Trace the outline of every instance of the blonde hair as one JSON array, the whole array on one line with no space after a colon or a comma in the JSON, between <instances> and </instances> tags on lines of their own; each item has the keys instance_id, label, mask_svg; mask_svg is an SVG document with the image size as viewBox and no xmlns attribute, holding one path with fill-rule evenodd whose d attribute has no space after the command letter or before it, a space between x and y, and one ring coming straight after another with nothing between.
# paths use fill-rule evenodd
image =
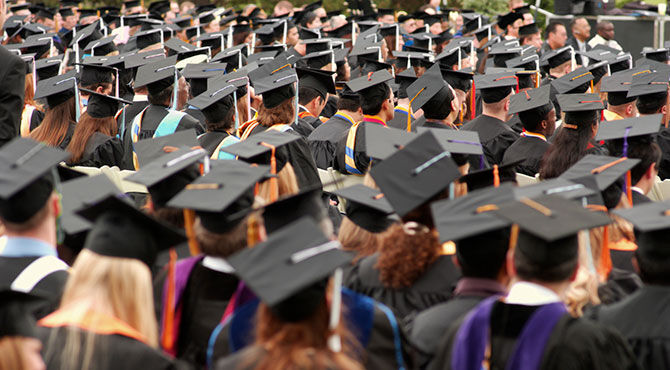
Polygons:
<instances>
[{"instance_id":1,"label":"blonde hair","mask_svg":"<svg viewBox=\"0 0 670 370\"><path fill-rule=\"evenodd\" d=\"M26 359L24 354L23 345L25 341L29 339L29 338L14 336L0 338L0 370L18 370L27 369L26 364Z\"/></svg>"},{"instance_id":2,"label":"blonde hair","mask_svg":"<svg viewBox=\"0 0 670 370\"><path fill-rule=\"evenodd\" d=\"M587 304L598 305L600 301L597 290L598 286L598 278L596 274L587 267L595 264L593 256L589 255L586 246L586 238L590 238L590 234L584 232L580 232L579 239L579 257L578 255L579 264L576 277L569 285L565 292L564 301L570 314L574 317L581 317L583 314L583 309Z\"/></svg>"},{"instance_id":3,"label":"blonde hair","mask_svg":"<svg viewBox=\"0 0 670 370\"><path fill-rule=\"evenodd\" d=\"M148 346L158 348L158 327L154 310L151 272L143 262L133 259L103 256L84 248L80 253L74 263L63 294L60 307L74 310L76 315L82 316L91 311L112 316L122 321L143 335ZM85 346L81 348L82 331L76 330L67 330L65 343L55 343L55 329L50 338L46 358L55 351L59 351L64 369L88 369L92 365L95 337L95 333L87 332ZM82 363L76 363L82 358Z\"/></svg>"},{"instance_id":4,"label":"blonde hair","mask_svg":"<svg viewBox=\"0 0 670 370\"><path fill-rule=\"evenodd\" d=\"M282 197L299 193L299 187L294 170L291 164L287 162L280 172L277 173L279 189L278 196ZM264 181L258 185L258 191L257 196L261 197L266 203L271 203L271 181Z\"/></svg>"}]
</instances>

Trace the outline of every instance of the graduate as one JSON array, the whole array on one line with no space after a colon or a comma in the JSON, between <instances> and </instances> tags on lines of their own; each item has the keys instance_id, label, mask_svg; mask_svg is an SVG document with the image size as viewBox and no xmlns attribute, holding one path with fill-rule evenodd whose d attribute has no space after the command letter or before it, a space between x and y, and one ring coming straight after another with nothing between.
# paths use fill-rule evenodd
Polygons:
<instances>
[{"instance_id":1,"label":"graduate","mask_svg":"<svg viewBox=\"0 0 670 370\"><path fill-rule=\"evenodd\" d=\"M511 277L516 278L505 298L494 296L483 301L464 319L447 331L438 347L437 354L428 369L472 369L484 366L493 368L542 369L582 368L637 369L637 364L623 338L616 331L583 319L571 318L560 298L575 275L578 264L578 231L610 223L609 217L583 209L578 203L569 202L559 197L546 195L532 199L524 197L517 201L502 205L494 212L497 216L514 223L511 233L515 242L511 245L507 263Z\"/></svg>"},{"instance_id":2,"label":"graduate","mask_svg":"<svg viewBox=\"0 0 670 370\"><path fill-rule=\"evenodd\" d=\"M502 163L506 164L520 160L523 161L516 168L515 172L534 177L539 171L541 162L550 145L546 139L554 134L556 123L556 113L550 98L550 86L544 86L539 88L527 90L510 98L510 113L517 114L523 126L524 131L520 134L520 138L515 141L505 152Z\"/></svg>"},{"instance_id":3,"label":"graduate","mask_svg":"<svg viewBox=\"0 0 670 370\"><path fill-rule=\"evenodd\" d=\"M407 93L410 98L411 106L413 110L423 109L423 116L415 123L423 127L432 128L458 129L454 123L460 111L460 105L457 100L453 89L448 83L443 80L439 65L435 65L429 69L416 81L407 87Z\"/></svg>"},{"instance_id":4,"label":"graduate","mask_svg":"<svg viewBox=\"0 0 670 370\"><path fill-rule=\"evenodd\" d=\"M299 100L299 114L298 125L292 126L306 138L318 127L324 122L319 118L328 100L329 94L335 94L335 87L333 79L332 72L308 68L296 68L299 79L299 90L298 94Z\"/></svg>"},{"instance_id":5,"label":"graduate","mask_svg":"<svg viewBox=\"0 0 670 370\"><path fill-rule=\"evenodd\" d=\"M615 76L606 76L602 78L600 91L607 93L607 108L603 112L603 117L605 121L612 121L621 119L634 117L638 115L636 103L637 96L626 97L630 86L629 82L632 80L632 76L626 72Z\"/></svg>"},{"instance_id":6,"label":"graduate","mask_svg":"<svg viewBox=\"0 0 670 370\"><path fill-rule=\"evenodd\" d=\"M68 146L72 137L78 117L77 116L79 101L76 95L77 91L76 86L76 78L74 73L67 73L69 74L60 75L38 82L37 91L35 98L38 99L44 98L47 103L47 109L44 117L40 125L29 133L30 138L48 145L64 149Z\"/></svg>"},{"instance_id":7,"label":"graduate","mask_svg":"<svg viewBox=\"0 0 670 370\"><path fill-rule=\"evenodd\" d=\"M0 218L5 230L6 242L0 254L0 267L2 283L16 290L39 293L40 303L33 312L34 318L40 318L54 310L57 306L69 275L67 264L57 257L57 219L60 212L60 205L56 191L58 179L53 175L56 165L69 157L68 153L60 149L49 147L26 138L16 138L0 149L0 165L8 180L0 188Z\"/></svg>"},{"instance_id":8,"label":"graduate","mask_svg":"<svg viewBox=\"0 0 670 370\"><path fill-rule=\"evenodd\" d=\"M413 83L418 78L413 68L406 68L405 70L395 75L395 83L397 86L397 91L395 95L397 103L394 109L394 117L387 122L387 126L402 129L407 129L407 116L410 115L410 123L415 131L416 125L413 124L415 117L414 118L415 112L409 113L409 105L410 101L407 95L407 87Z\"/></svg>"},{"instance_id":9,"label":"graduate","mask_svg":"<svg viewBox=\"0 0 670 370\"><path fill-rule=\"evenodd\" d=\"M488 74L480 76L475 76L475 85L481 92L483 105L482 114L461 127L462 130L478 132L484 152L485 158L489 166L501 164L505 150L520 137L505 123L509 117L509 100L517 85L517 80L515 76L508 73ZM482 168L481 164L471 158L470 163L472 169L478 169Z\"/></svg>"},{"instance_id":10,"label":"graduate","mask_svg":"<svg viewBox=\"0 0 670 370\"><path fill-rule=\"evenodd\" d=\"M239 113L235 111L235 93L238 89L233 85L220 82L211 85L209 89L192 99L188 103L201 111L205 118L207 132L198 137L199 144L207 151L209 156L213 159L236 159L231 155L220 150L223 147L236 143L240 141L236 135L235 124Z\"/></svg>"},{"instance_id":11,"label":"graduate","mask_svg":"<svg viewBox=\"0 0 670 370\"><path fill-rule=\"evenodd\" d=\"M6 369L29 370L45 369L45 365L41 354L42 344L35 330L35 321L29 314L32 305L39 300L37 296L22 292L9 289L0 290L0 368Z\"/></svg>"}]
</instances>

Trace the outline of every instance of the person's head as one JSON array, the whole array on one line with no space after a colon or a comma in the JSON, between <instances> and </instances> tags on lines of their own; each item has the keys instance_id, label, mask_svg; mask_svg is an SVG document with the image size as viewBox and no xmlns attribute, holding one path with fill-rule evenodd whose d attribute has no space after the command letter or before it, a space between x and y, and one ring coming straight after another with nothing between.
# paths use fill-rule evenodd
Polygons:
<instances>
[{"instance_id":1,"label":"person's head","mask_svg":"<svg viewBox=\"0 0 670 370\"><path fill-rule=\"evenodd\" d=\"M459 240L455 241L457 261L463 277L491 279L497 280L501 275L506 276L505 263L509 245L509 227L486 232Z\"/></svg>"},{"instance_id":2,"label":"person's head","mask_svg":"<svg viewBox=\"0 0 670 370\"><path fill-rule=\"evenodd\" d=\"M520 19L517 19L506 27L506 31L508 36L512 36L513 37L518 38L519 34L519 29L523 24L523 18L518 18Z\"/></svg>"},{"instance_id":3,"label":"person's head","mask_svg":"<svg viewBox=\"0 0 670 370\"><path fill-rule=\"evenodd\" d=\"M321 92L314 88L306 86L299 86L299 104L305 106L314 116L318 117L325 106L327 101L328 95L326 92L325 97Z\"/></svg>"},{"instance_id":4,"label":"person's head","mask_svg":"<svg viewBox=\"0 0 670 370\"><path fill-rule=\"evenodd\" d=\"M518 113L520 119L525 130L530 132L542 134L546 137L550 137L554 133L556 121L556 113L552 103L551 102L540 107L521 112Z\"/></svg>"},{"instance_id":5,"label":"person's head","mask_svg":"<svg viewBox=\"0 0 670 370\"><path fill-rule=\"evenodd\" d=\"M271 108L267 108L265 104L261 104L258 110L258 123L264 126L269 127L275 124L280 123L288 124L293 122L295 113L295 97L285 100Z\"/></svg>"},{"instance_id":6,"label":"person's head","mask_svg":"<svg viewBox=\"0 0 670 370\"><path fill-rule=\"evenodd\" d=\"M546 29L546 39L549 46L554 50L560 48L564 46L567 40L568 35L565 27L562 23L556 22L550 22Z\"/></svg>"},{"instance_id":7,"label":"person's head","mask_svg":"<svg viewBox=\"0 0 670 370\"><path fill-rule=\"evenodd\" d=\"M640 159L640 162L631 169L631 183L647 191L647 188L651 188L659 171L660 162L661 162L662 151L656 142L649 140L638 141L634 139L629 147L627 154L628 158ZM642 182L642 186L638 186Z\"/></svg>"},{"instance_id":8,"label":"person's head","mask_svg":"<svg viewBox=\"0 0 670 370\"><path fill-rule=\"evenodd\" d=\"M282 0L277 3L274 8L273 13L274 17L279 17L287 15L291 15L293 12L293 6L290 1Z\"/></svg>"},{"instance_id":9,"label":"person's head","mask_svg":"<svg viewBox=\"0 0 670 370\"><path fill-rule=\"evenodd\" d=\"M296 26L293 26L287 30L287 35L286 40L287 46L294 47L300 42L299 34L298 30Z\"/></svg>"},{"instance_id":10,"label":"person's head","mask_svg":"<svg viewBox=\"0 0 670 370\"><path fill-rule=\"evenodd\" d=\"M570 24L571 31L574 38L580 41L585 42L590 36L591 27L585 17L576 17Z\"/></svg>"},{"instance_id":11,"label":"person's head","mask_svg":"<svg viewBox=\"0 0 670 370\"><path fill-rule=\"evenodd\" d=\"M410 34L417 30L417 21L413 18L409 18L403 22L402 26L406 34Z\"/></svg>"},{"instance_id":12,"label":"person's head","mask_svg":"<svg viewBox=\"0 0 670 370\"><path fill-rule=\"evenodd\" d=\"M204 227L200 218L197 219L194 228L197 241L201 251L204 255L226 258L240 251L247 247L247 225L248 217L244 217L238 224L227 231L222 233L211 231Z\"/></svg>"},{"instance_id":13,"label":"person's head","mask_svg":"<svg viewBox=\"0 0 670 370\"><path fill-rule=\"evenodd\" d=\"M235 114L233 96L229 95L224 98L201 110L206 120L206 128L208 132L219 131L228 131L233 128L235 120ZM246 102L246 98L238 100L238 105L240 100Z\"/></svg>"},{"instance_id":14,"label":"person's head","mask_svg":"<svg viewBox=\"0 0 670 370\"><path fill-rule=\"evenodd\" d=\"M184 108L190 96L190 86L184 77L180 76L178 83L177 109L180 110Z\"/></svg>"},{"instance_id":15,"label":"person's head","mask_svg":"<svg viewBox=\"0 0 670 370\"><path fill-rule=\"evenodd\" d=\"M460 109L460 105L458 100L455 95L455 91L449 85L445 83L443 87L425 104L421 108L423 111L426 119L432 119L441 121L445 120L452 115L452 112L458 112Z\"/></svg>"},{"instance_id":16,"label":"person's head","mask_svg":"<svg viewBox=\"0 0 670 370\"><path fill-rule=\"evenodd\" d=\"M521 7L525 5L524 0L508 0L508 9L511 11L517 8Z\"/></svg>"},{"instance_id":17,"label":"person's head","mask_svg":"<svg viewBox=\"0 0 670 370\"><path fill-rule=\"evenodd\" d=\"M660 113L664 114L664 121L667 114L668 114L667 109L668 97L669 95L666 89L666 91L649 94L640 95L637 100L636 105L638 111L640 115L648 115Z\"/></svg>"},{"instance_id":18,"label":"person's head","mask_svg":"<svg viewBox=\"0 0 670 370\"><path fill-rule=\"evenodd\" d=\"M440 5L440 0L428 0L426 4L435 9L437 9Z\"/></svg>"},{"instance_id":19,"label":"person's head","mask_svg":"<svg viewBox=\"0 0 670 370\"><path fill-rule=\"evenodd\" d=\"M63 21L60 26L69 30L73 29L76 25L78 21L78 17L76 13L72 12L72 13L62 17Z\"/></svg>"},{"instance_id":20,"label":"person's head","mask_svg":"<svg viewBox=\"0 0 670 370\"><path fill-rule=\"evenodd\" d=\"M66 149L72 154L69 160L70 163L76 164L82 159L89 139L96 132L101 133L110 137L116 135L117 131L117 125L116 120L112 117L97 118L92 116L87 112L84 112L81 116L79 121L75 126L74 132L71 140Z\"/></svg>"},{"instance_id":21,"label":"person's head","mask_svg":"<svg viewBox=\"0 0 670 370\"><path fill-rule=\"evenodd\" d=\"M300 22L303 27L310 29L315 29L321 27L322 24L320 19L314 11L309 11L301 18L301 22Z\"/></svg>"},{"instance_id":22,"label":"person's head","mask_svg":"<svg viewBox=\"0 0 670 370\"><path fill-rule=\"evenodd\" d=\"M377 21L386 24L391 24L395 23L395 19L393 14L385 13L380 13L378 17L377 16Z\"/></svg>"},{"instance_id":23,"label":"person's head","mask_svg":"<svg viewBox=\"0 0 670 370\"><path fill-rule=\"evenodd\" d=\"M610 40L614 39L615 33L614 29L614 25L611 22L607 21L602 21L597 23L597 34L599 35L606 40Z\"/></svg>"},{"instance_id":24,"label":"person's head","mask_svg":"<svg viewBox=\"0 0 670 370\"><path fill-rule=\"evenodd\" d=\"M498 117L507 117L509 111L510 97L512 94L512 87L506 86L508 87L502 87L482 89L482 109L486 114Z\"/></svg>"},{"instance_id":25,"label":"person's head","mask_svg":"<svg viewBox=\"0 0 670 370\"><path fill-rule=\"evenodd\" d=\"M528 232L519 231L516 246L511 253L514 274L519 280L541 283L566 283L573 279L576 275L578 264L578 249L579 241L576 234L548 243ZM534 253L529 253L533 245L538 249L562 249L560 256L557 252L550 258L546 257L542 258ZM547 246L551 244L557 246Z\"/></svg>"},{"instance_id":26,"label":"person's head","mask_svg":"<svg viewBox=\"0 0 670 370\"><path fill-rule=\"evenodd\" d=\"M562 77L571 72L572 72L572 63L569 59L568 61L564 62L557 66L552 68L550 68L549 73L552 77L558 78Z\"/></svg>"},{"instance_id":27,"label":"person's head","mask_svg":"<svg viewBox=\"0 0 670 370\"><path fill-rule=\"evenodd\" d=\"M607 94L607 101L608 105L607 109L620 115L621 117L626 118L636 117L638 113L637 104L637 97L627 97L627 91L608 91Z\"/></svg>"},{"instance_id":28,"label":"person's head","mask_svg":"<svg viewBox=\"0 0 670 370\"><path fill-rule=\"evenodd\" d=\"M0 369L32 370L43 370L47 368L41 356L42 345L41 341L37 338L18 336L5 336L0 339Z\"/></svg>"},{"instance_id":29,"label":"person's head","mask_svg":"<svg viewBox=\"0 0 670 370\"><path fill-rule=\"evenodd\" d=\"M361 91L361 108L364 115L377 115L387 121L391 120L393 116L394 105L393 100L393 93L390 87L387 83L382 83Z\"/></svg>"},{"instance_id":30,"label":"person's head","mask_svg":"<svg viewBox=\"0 0 670 370\"><path fill-rule=\"evenodd\" d=\"M66 136L70 123L76 123L76 102L74 96L67 100L53 107L49 107L46 111L41 124L30 133L29 137L35 140L55 147L60 145Z\"/></svg>"},{"instance_id":31,"label":"person's head","mask_svg":"<svg viewBox=\"0 0 670 370\"><path fill-rule=\"evenodd\" d=\"M520 42L522 46L527 45L531 45L535 47L538 51L541 49L542 45L542 38L540 32L539 32L528 35L524 35L520 37Z\"/></svg>"},{"instance_id":32,"label":"person's head","mask_svg":"<svg viewBox=\"0 0 670 370\"><path fill-rule=\"evenodd\" d=\"M149 86L147 91L148 93L148 100L150 104L168 107L172 104L172 98L174 87L173 83L165 83L160 83L162 84L161 88L154 88Z\"/></svg>"}]
</instances>

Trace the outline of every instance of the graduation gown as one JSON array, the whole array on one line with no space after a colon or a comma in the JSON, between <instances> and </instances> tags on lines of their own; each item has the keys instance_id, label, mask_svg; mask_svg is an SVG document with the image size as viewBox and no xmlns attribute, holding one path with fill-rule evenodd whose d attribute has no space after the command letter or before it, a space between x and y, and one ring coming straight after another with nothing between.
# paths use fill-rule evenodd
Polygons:
<instances>
[{"instance_id":1,"label":"graduation gown","mask_svg":"<svg viewBox=\"0 0 670 370\"><path fill-rule=\"evenodd\" d=\"M632 200L633 206L651 202L653 201L645 195L637 191L633 190L632 191Z\"/></svg>"},{"instance_id":2,"label":"graduation gown","mask_svg":"<svg viewBox=\"0 0 670 370\"><path fill-rule=\"evenodd\" d=\"M505 122L497 118L486 115L481 115L462 126L460 130L473 131L478 132L485 158L489 165L502 164L504 153L510 145L511 145L520 137ZM476 169L480 169L479 158L471 155L470 160L471 168Z\"/></svg>"},{"instance_id":3,"label":"graduation gown","mask_svg":"<svg viewBox=\"0 0 670 370\"><path fill-rule=\"evenodd\" d=\"M117 122L119 135L123 132L122 143L123 141L124 163L124 168L132 168L134 169L132 157L133 145L132 147L131 127L134 117L141 113L149 104L146 95L135 95L133 99L133 104L125 107L121 110L119 112L117 116ZM123 114L120 113L125 109L125 120Z\"/></svg>"},{"instance_id":4,"label":"graduation gown","mask_svg":"<svg viewBox=\"0 0 670 370\"><path fill-rule=\"evenodd\" d=\"M617 329L629 343L642 369L670 369L670 339L667 334L670 330L670 287L651 285L643 287L620 302L607 306L600 306L595 308L590 316L601 323Z\"/></svg>"},{"instance_id":5,"label":"graduation gown","mask_svg":"<svg viewBox=\"0 0 670 370\"><path fill-rule=\"evenodd\" d=\"M315 164L311 154L306 140L301 135L291 128L285 131L295 135L301 136L299 139L284 146L278 149L278 151L285 151L288 158L288 162L292 164L300 189L312 188L321 186L321 181ZM266 131L268 128L259 124L253 128L249 136Z\"/></svg>"},{"instance_id":6,"label":"graduation gown","mask_svg":"<svg viewBox=\"0 0 670 370\"><path fill-rule=\"evenodd\" d=\"M613 267L606 282L598 287L598 295L601 301L601 304L606 305L620 301L641 288L643 284L639 276L633 272Z\"/></svg>"},{"instance_id":7,"label":"graduation gown","mask_svg":"<svg viewBox=\"0 0 670 370\"><path fill-rule=\"evenodd\" d=\"M354 146L353 150L354 154L353 156L356 168L362 173L368 172L367 171L371 161L369 156L367 155L365 145L365 130L361 130L365 125L372 124L378 124L387 125L382 121L376 117L366 115L363 121L356 126ZM350 130L349 129L337 144L335 159L333 164L333 168L344 174L350 174L346 167L345 155L346 151L347 141Z\"/></svg>"},{"instance_id":8,"label":"graduation gown","mask_svg":"<svg viewBox=\"0 0 670 370\"><path fill-rule=\"evenodd\" d=\"M408 110L401 106L396 106L394 110L394 118L387 122L387 125L390 127L406 130L407 128L407 122ZM412 131L416 131L415 124L414 125L415 119L413 115L410 118L410 122L412 126Z\"/></svg>"},{"instance_id":9,"label":"graduation gown","mask_svg":"<svg viewBox=\"0 0 670 370\"><path fill-rule=\"evenodd\" d=\"M660 162L658 175L662 180L670 178L670 128L662 128L655 138L662 152L661 162Z\"/></svg>"},{"instance_id":10,"label":"graduation gown","mask_svg":"<svg viewBox=\"0 0 670 370\"><path fill-rule=\"evenodd\" d=\"M117 166L123 170L132 170L132 167L124 167L124 155L122 142L118 138L108 136L99 132L95 132L88 140L86 144L83 156L77 163L72 163L71 166L101 167L105 165L112 167L113 166Z\"/></svg>"},{"instance_id":11,"label":"graduation gown","mask_svg":"<svg viewBox=\"0 0 670 370\"><path fill-rule=\"evenodd\" d=\"M258 346L251 346L244 349L218 361L213 369L220 370L227 370L231 369L238 370L254 370L261 362L268 352L263 348ZM344 368L338 367L334 364L330 364L323 370L338 370L336 369L347 370Z\"/></svg>"},{"instance_id":12,"label":"graduation gown","mask_svg":"<svg viewBox=\"0 0 670 370\"><path fill-rule=\"evenodd\" d=\"M378 261L378 252L359 261L346 275L344 282L345 286L354 291L370 297L394 310L397 317L404 318L411 313L421 311L448 300L452 297L454 287L460 276L458 268L454 265L450 256L441 256L431 265L426 270L409 288L395 289L384 286L380 279L380 272L375 266Z\"/></svg>"},{"instance_id":13,"label":"graduation gown","mask_svg":"<svg viewBox=\"0 0 670 370\"><path fill-rule=\"evenodd\" d=\"M21 58L8 51L4 46L0 46L0 79L3 87L0 91L0 123L0 147L19 135L22 108L24 103L25 83L25 63Z\"/></svg>"},{"instance_id":14,"label":"graduation gown","mask_svg":"<svg viewBox=\"0 0 670 370\"><path fill-rule=\"evenodd\" d=\"M118 329L114 331L119 334L97 334L93 343L93 353L89 368L99 370L128 369L156 369L160 370L177 369L189 369L188 365L174 361L158 349L153 348L141 341L139 337L133 333L133 329L122 322L116 325ZM63 369L62 348L66 342L67 330L80 330L78 329L71 329L65 325L49 327L38 327L37 333L45 347L43 352L47 369ZM76 363L80 365L84 363L84 350L87 344L87 332L85 329L81 336L81 349L80 356ZM49 348L53 346L58 348Z\"/></svg>"},{"instance_id":15,"label":"graduation gown","mask_svg":"<svg viewBox=\"0 0 670 370\"><path fill-rule=\"evenodd\" d=\"M160 123L168 113L168 108L162 106L152 105L150 104L144 113L138 138L139 140L152 138L157 128ZM180 119L180 120L175 131L178 131L191 129L195 129L197 135L203 134L205 130L204 126L200 124L198 120L187 114Z\"/></svg>"},{"instance_id":16,"label":"graduation gown","mask_svg":"<svg viewBox=\"0 0 670 370\"><path fill-rule=\"evenodd\" d=\"M412 368L413 360L413 352L409 343L403 327L397 320L389 308L367 297L343 288L342 293L343 315L350 329L359 342L364 352L360 363L367 369L397 369L402 368L398 361L402 361L405 368ZM226 356L243 352L254 342L254 321L259 301L255 299L236 309L234 315L225 322L220 324L215 331L216 336L211 349L212 357L211 362L217 365L216 369L237 369L234 367L221 367L236 364L240 357L235 355L235 360L229 360Z\"/></svg>"},{"instance_id":17,"label":"graduation gown","mask_svg":"<svg viewBox=\"0 0 670 370\"><path fill-rule=\"evenodd\" d=\"M231 136L228 132L224 131L210 131L198 136L198 141L200 145L207 151L209 156L212 157L214 153L224 139L229 138L231 145L235 140L240 141L235 136ZM234 155L219 151L218 159L235 159ZM222 145L226 147L226 144Z\"/></svg>"},{"instance_id":18,"label":"graduation gown","mask_svg":"<svg viewBox=\"0 0 670 370\"><path fill-rule=\"evenodd\" d=\"M523 135L518 139L505 151L502 162L504 164L523 159L521 163L516 166L516 172L529 176L534 177L539 171L542 159L544 155L550 146L548 142L542 138L533 136L527 136Z\"/></svg>"},{"instance_id":19,"label":"graduation gown","mask_svg":"<svg viewBox=\"0 0 670 370\"><path fill-rule=\"evenodd\" d=\"M520 120L518 116L519 115L514 114L507 122L508 126L515 132L520 135L524 130L523 125Z\"/></svg>"},{"instance_id":20,"label":"graduation gown","mask_svg":"<svg viewBox=\"0 0 670 370\"><path fill-rule=\"evenodd\" d=\"M323 117L330 118L337 112L338 99L339 100L338 96L334 95L329 95L326 104L321 113L322 118Z\"/></svg>"},{"instance_id":21,"label":"graduation gown","mask_svg":"<svg viewBox=\"0 0 670 370\"><path fill-rule=\"evenodd\" d=\"M564 314L552 329L541 356L539 369L544 370L585 369L593 370L638 369L634 356L624 339L614 330L586 319L580 319ZM496 302L493 307L490 320L491 344L491 356L490 369L502 370L514 351L519 336L531 316L540 306L519 305ZM427 369L451 369L452 350L461 321L452 326L440 342L436 356Z\"/></svg>"},{"instance_id":22,"label":"graduation gown","mask_svg":"<svg viewBox=\"0 0 670 370\"><path fill-rule=\"evenodd\" d=\"M179 325L179 333L176 344L176 358L195 365L197 369L204 368L206 364L208 342L212 331L220 323L230 299L237 289L239 280L234 274L215 270L203 265L203 261L201 258L192 269L180 300L181 304L181 321ZM154 283L155 298L161 310L162 300L166 274L163 269Z\"/></svg>"},{"instance_id":23,"label":"graduation gown","mask_svg":"<svg viewBox=\"0 0 670 370\"><path fill-rule=\"evenodd\" d=\"M317 168L322 169L326 169L333 166L336 155L338 142L344 138L354 123L351 119L340 114L336 114L323 124L318 127L308 136L307 140L310 151L315 161Z\"/></svg>"},{"instance_id":24,"label":"graduation gown","mask_svg":"<svg viewBox=\"0 0 670 370\"><path fill-rule=\"evenodd\" d=\"M74 133L75 127L75 123L71 121L68 125L68 128L65 135L63 139L58 146L58 148L65 150L69 144L71 140Z\"/></svg>"},{"instance_id":25,"label":"graduation gown","mask_svg":"<svg viewBox=\"0 0 670 370\"><path fill-rule=\"evenodd\" d=\"M301 107L299 107L298 121L291 124L291 127L302 136L306 138L313 132L315 128L319 126L321 122L318 118L314 116L305 109Z\"/></svg>"},{"instance_id":26,"label":"graduation gown","mask_svg":"<svg viewBox=\"0 0 670 370\"><path fill-rule=\"evenodd\" d=\"M187 108L182 111L186 113L190 116L194 118L199 121L202 127L206 128L206 118L202 112L202 111L194 107L190 106L187 107Z\"/></svg>"}]
</instances>

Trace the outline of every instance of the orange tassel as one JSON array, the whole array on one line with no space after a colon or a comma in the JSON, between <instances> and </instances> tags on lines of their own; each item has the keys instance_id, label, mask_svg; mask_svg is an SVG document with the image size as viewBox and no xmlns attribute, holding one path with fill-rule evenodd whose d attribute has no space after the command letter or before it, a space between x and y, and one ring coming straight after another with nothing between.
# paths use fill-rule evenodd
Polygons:
<instances>
[{"instance_id":1,"label":"orange tassel","mask_svg":"<svg viewBox=\"0 0 670 370\"><path fill-rule=\"evenodd\" d=\"M601 250L601 254L599 264L599 273L602 280L606 280L610 273L612 268L612 264L609 245L609 225L605 225L603 232L603 240Z\"/></svg>"},{"instance_id":2,"label":"orange tassel","mask_svg":"<svg viewBox=\"0 0 670 370\"><path fill-rule=\"evenodd\" d=\"M633 202L632 201L632 188L633 184L630 182L632 182L631 173L629 170L626 174L626 184L627 182L626 191L626 195L629 203L632 207Z\"/></svg>"},{"instance_id":3,"label":"orange tassel","mask_svg":"<svg viewBox=\"0 0 670 370\"><path fill-rule=\"evenodd\" d=\"M189 249L192 256L198 255L200 253L199 246L197 240L195 236L194 226L195 218L195 211L188 209L184 209L184 225L186 233L188 240Z\"/></svg>"},{"instance_id":4,"label":"orange tassel","mask_svg":"<svg viewBox=\"0 0 670 370\"><path fill-rule=\"evenodd\" d=\"M279 198L278 180L276 176L277 175L276 160L276 147L272 145L263 142L259 144L271 149L271 159L270 163L271 167L271 174L275 176L269 179L271 188L270 191L270 202L274 202Z\"/></svg>"},{"instance_id":5,"label":"orange tassel","mask_svg":"<svg viewBox=\"0 0 670 370\"><path fill-rule=\"evenodd\" d=\"M173 247L169 252L169 259L167 279L168 289L167 288L166 306L163 312L163 327L161 341L161 345L163 349L170 353L175 353L174 322L175 301L176 279L175 270L177 258L176 250Z\"/></svg>"},{"instance_id":6,"label":"orange tassel","mask_svg":"<svg viewBox=\"0 0 670 370\"><path fill-rule=\"evenodd\" d=\"M499 173L499 169L498 165L494 165L493 168L493 178L494 182L493 183L494 187L499 187L500 183Z\"/></svg>"},{"instance_id":7,"label":"orange tassel","mask_svg":"<svg viewBox=\"0 0 670 370\"><path fill-rule=\"evenodd\" d=\"M476 109L476 105L475 90L476 92L475 85L474 80L473 80L471 89L470 100L470 110L471 116L470 118L471 120L475 118Z\"/></svg>"}]
</instances>

